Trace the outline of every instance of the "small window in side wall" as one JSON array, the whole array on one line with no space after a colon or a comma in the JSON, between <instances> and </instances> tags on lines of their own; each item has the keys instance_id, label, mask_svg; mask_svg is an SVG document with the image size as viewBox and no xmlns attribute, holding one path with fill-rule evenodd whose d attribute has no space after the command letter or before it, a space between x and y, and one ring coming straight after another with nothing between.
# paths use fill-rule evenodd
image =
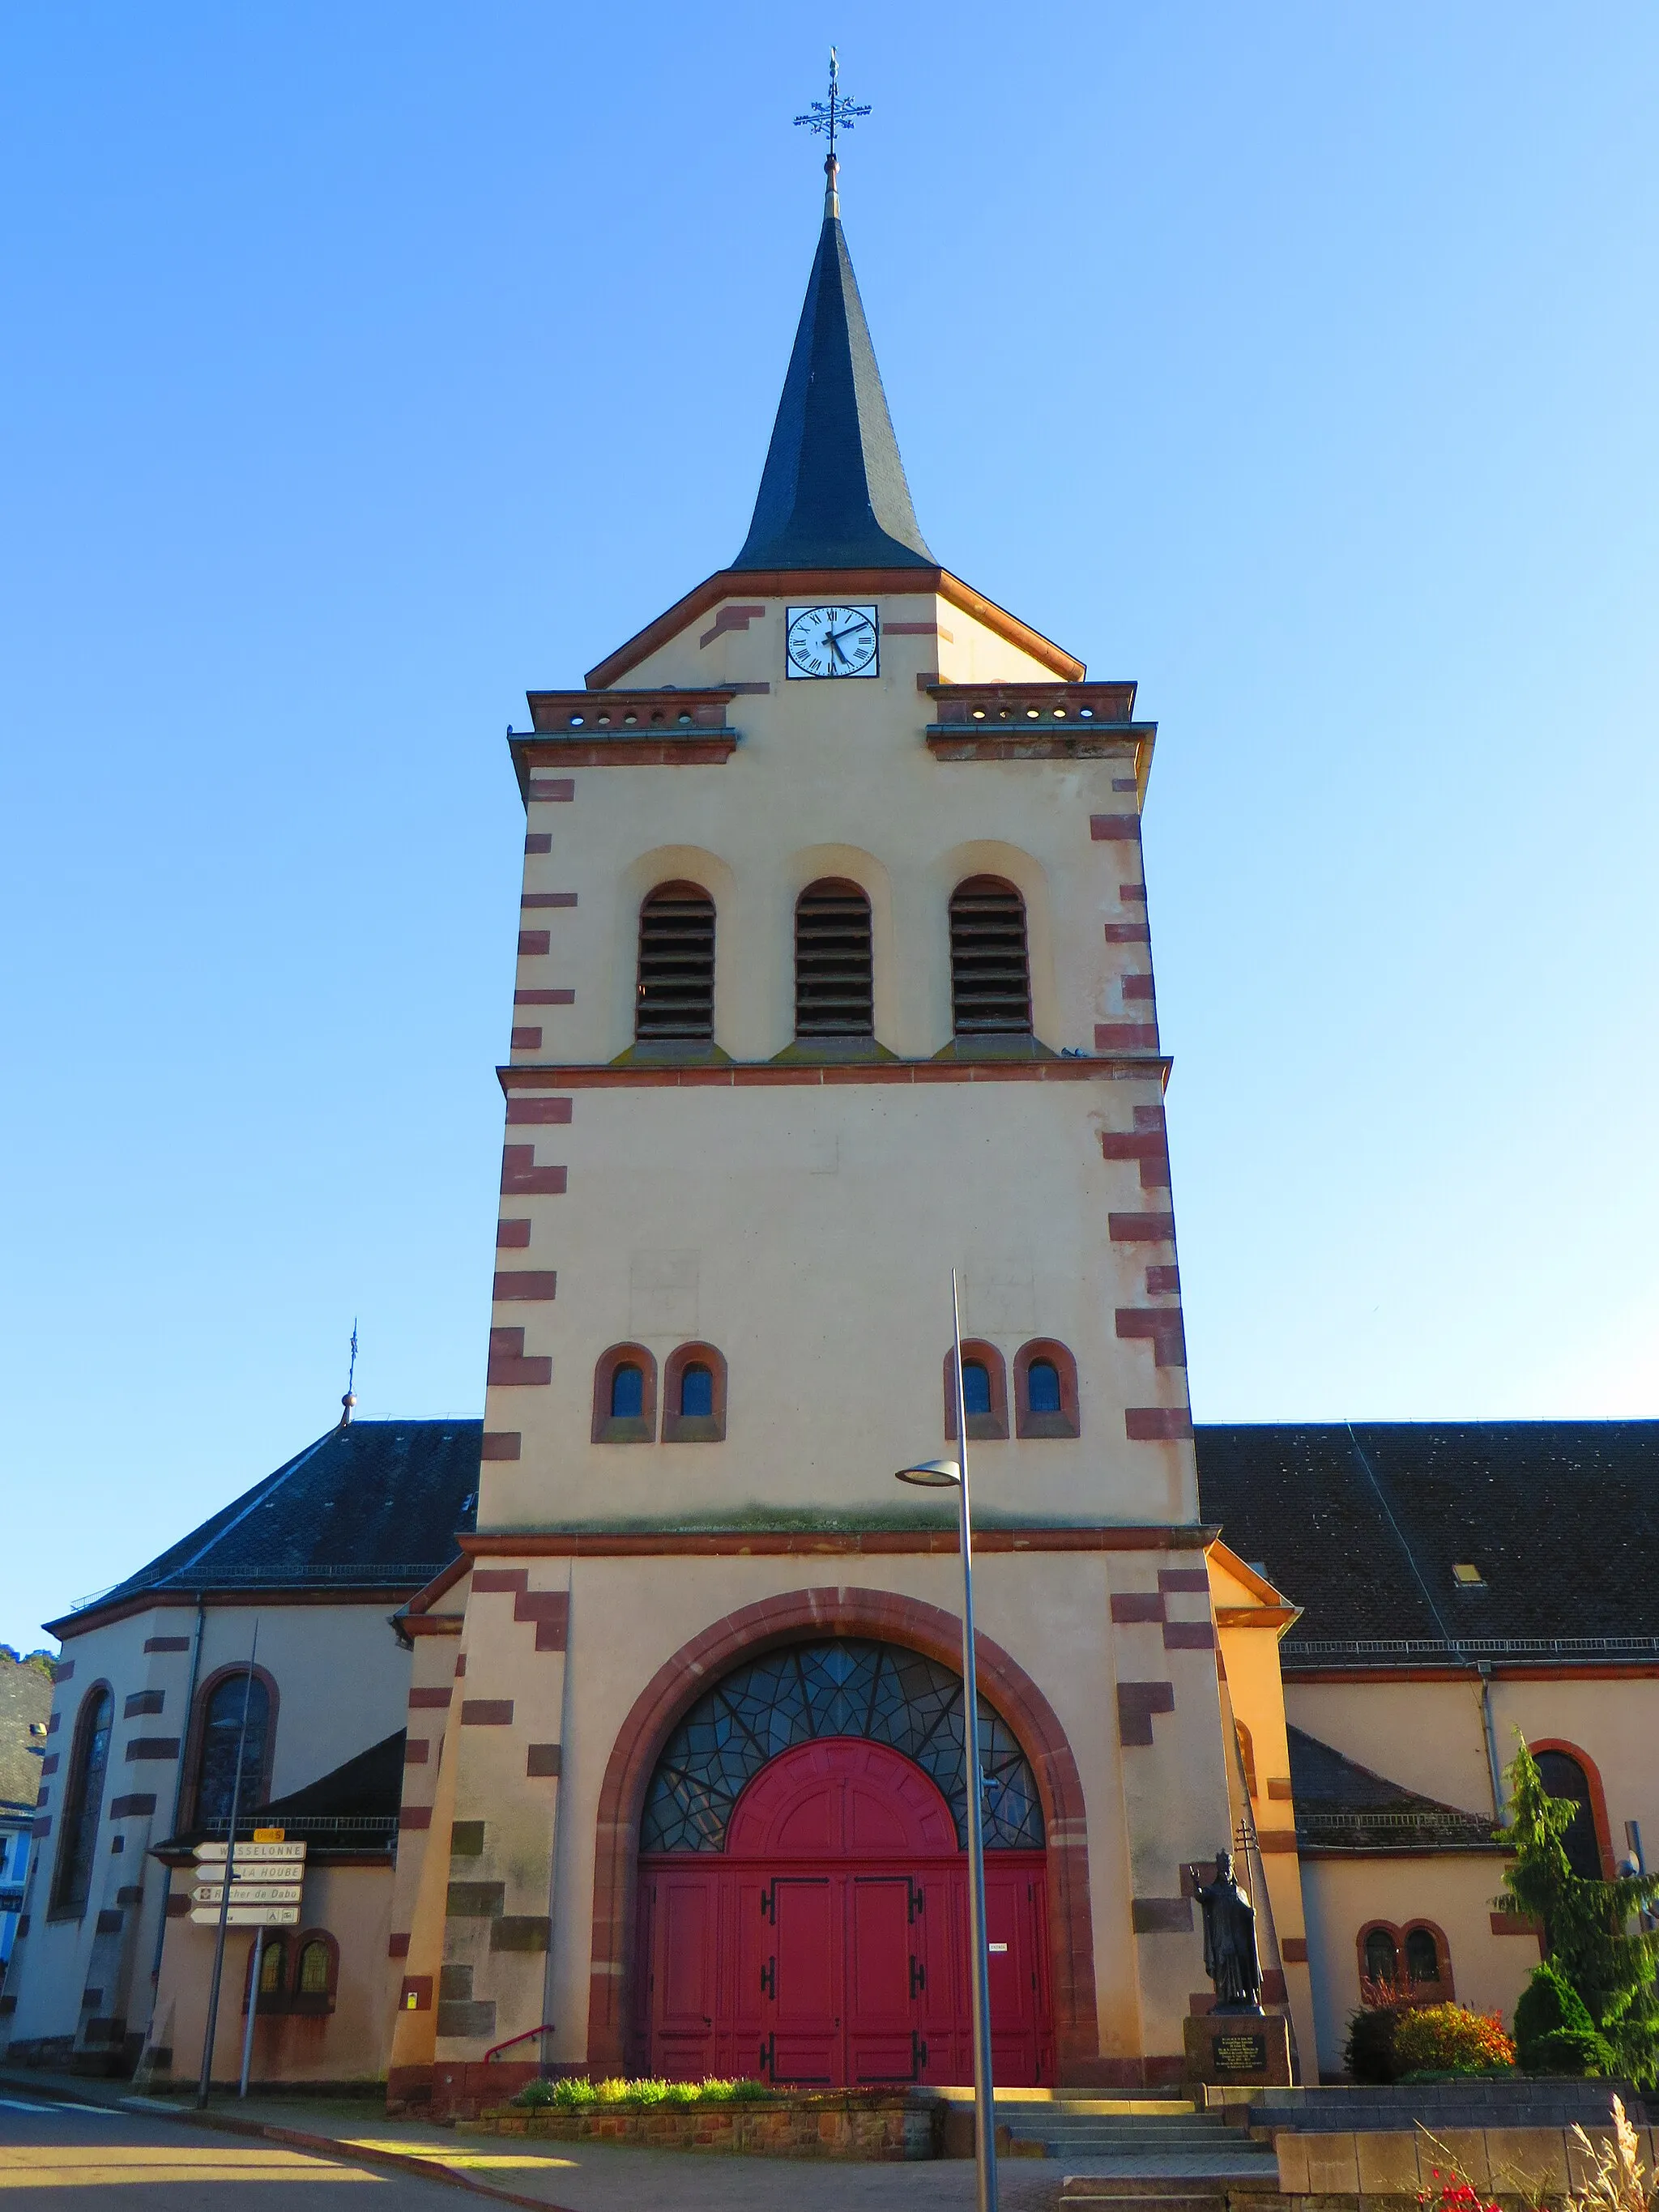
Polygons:
<instances>
[{"instance_id":1,"label":"small window in side wall","mask_svg":"<svg viewBox=\"0 0 1659 2212\"><path fill-rule=\"evenodd\" d=\"M596 1443L622 1444L653 1442L656 1435L656 1364L648 1349L638 1345L621 1344L610 1347L597 1363L594 1377L592 1439Z\"/></svg>"},{"instance_id":2,"label":"small window in side wall","mask_svg":"<svg viewBox=\"0 0 1659 2212\"><path fill-rule=\"evenodd\" d=\"M1397 1977L1399 1960L1397 1946L1393 1934L1389 1929L1379 1927L1371 1929L1365 1937L1363 1948L1364 1968L1366 1979L1376 1983L1392 1984Z\"/></svg>"},{"instance_id":3,"label":"small window in side wall","mask_svg":"<svg viewBox=\"0 0 1659 2212\"><path fill-rule=\"evenodd\" d=\"M1022 1439L1078 1437L1080 1431L1076 1364L1068 1349L1054 1340L1036 1340L1022 1347L1015 1359L1016 1434Z\"/></svg>"},{"instance_id":4,"label":"small window in side wall","mask_svg":"<svg viewBox=\"0 0 1659 2212\"><path fill-rule=\"evenodd\" d=\"M1407 1979L1414 1983L1438 1982L1442 1978L1439 1945L1431 1929L1419 1926L1408 1929L1405 1938L1405 1963Z\"/></svg>"},{"instance_id":5,"label":"small window in side wall","mask_svg":"<svg viewBox=\"0 0 1659 2212\"><path fill-rule=\"evenodd\" d=\"M338 1947L334 1938L325 1930L307 1930L300 1938L289 2008L298 2013L325 2013L334 2009L338 1973Z\"/></svg>"},{"instance_id":6,"label":"small window in side wall","mask_svg":"<svg viewBox=\"0 0 1659 2212\"><path fill-rule=\"evenodd\" d=\"M640 1042L690 1043L712 1041L714 975L715 910L713 898L700 885L671 882L649 893L641 909L636 996L636 1038Z\"/></svg>"},{"instance_id":7,"label":"small window in side wall","mask_svg":"<svg viewBox=\"0 0 1659 2212\"><path fill-rule=\"evenodd\" d=\"M700 1342L679 1346L665 1364L665 1404L662 1432L663 1443L708 1443L723 1441L726 1432L727 1375L726 1360L715 1347Z\"/></svg>"},{"instance_id":8,"label":"small window in side wall","mask_svg":"<svg viewBox=\"0 0 1659 2212\"><path fill-rule=\"evenodd\" d=\"M984 1340L965 1340L963 1346L963 1384L969 1440L1003 1440L1008 1434L1006 1368L1000 1353L994 1346ZM954 1352L946 1352L944 1369L945 1432L948 1441L957 1437L957 1398Z\"/></svg>"},{"instance_id":9,"label":"small window in side wall","mask_svg":"<svg viewBox=\"0 0 1659 2212\"><path fill-rule=\"evenodd\" d=\"M260 2014L286 2011L289 1993L288 1937L269 1929L264 1934L259 1962L258 2008ZM244 1972L242 2012L247 2013L253 1956L250 1947L247 1966Z\"/></svg>"}]
</instances>

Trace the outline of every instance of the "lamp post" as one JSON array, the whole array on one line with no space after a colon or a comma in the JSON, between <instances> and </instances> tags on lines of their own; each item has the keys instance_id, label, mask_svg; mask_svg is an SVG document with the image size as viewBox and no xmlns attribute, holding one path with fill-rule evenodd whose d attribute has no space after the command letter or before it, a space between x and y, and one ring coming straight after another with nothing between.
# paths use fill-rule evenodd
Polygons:
<instances>
[{"instance_id":1,"label":"lamp post","mask_svg":"<svg viewBox=\"0 0 1659 2212\"><path fill-rule=\"evenodd\" d=\"M973 2033L977 2212L998 2212L982 1823L982 1776L979 1742L972 1576L971 1524L957 1275L952 1269L951 1282L958 1461L937 1460L898 1470L896 1480L919 1486L957 1490L963 1579L963 1667L964 1736L968 1783L966 1802L970 1921L970 1988Z\"/></svg>"}]
</instances>

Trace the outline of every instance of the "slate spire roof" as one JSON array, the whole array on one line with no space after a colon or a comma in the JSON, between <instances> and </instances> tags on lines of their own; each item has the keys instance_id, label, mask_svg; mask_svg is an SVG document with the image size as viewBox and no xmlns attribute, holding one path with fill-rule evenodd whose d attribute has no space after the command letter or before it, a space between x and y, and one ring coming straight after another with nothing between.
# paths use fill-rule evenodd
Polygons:
<instances>
[{"instance_id":1,"label":"slate spire roof","mask_svg":"<svg viewBox=\"0 0 1659 2212\"><path fill-rule=\"evenodd\" d=\"M936 567L916 520L833 191L827 198L826 212L748 537L732 569Z\"/></svg>"}]
</instances>

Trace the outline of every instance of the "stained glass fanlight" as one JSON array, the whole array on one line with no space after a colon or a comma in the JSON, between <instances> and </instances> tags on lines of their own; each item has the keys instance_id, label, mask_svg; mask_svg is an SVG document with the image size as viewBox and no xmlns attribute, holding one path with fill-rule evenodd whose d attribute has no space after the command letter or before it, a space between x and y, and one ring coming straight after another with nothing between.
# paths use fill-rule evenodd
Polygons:
<instances>
[{"instance_id":1,"label":"stained glass fanlight","mask_svg":"<svg viewBox=\"0 0 1659 2212\"><path fill-rule=\"evenodd\" d=\"M836 1639L785 1647L744 1665L699 1698L671 1736L651 1780L641 1829L641 1849L647 1852L722 1850L732 1811L746 1784L772 1759L797 1744L827 1737L860 1737L890 1747L911 1759L934 1781L950 1806L960 1844L965 1849L965 1771L961 1678L952 1670L912 1650L872 1641ZM1010 1728L981 1697L979 1702L987 1849L1042 1849L1043 1820L1032 1772Z\"/></svg>"}]
</instances>

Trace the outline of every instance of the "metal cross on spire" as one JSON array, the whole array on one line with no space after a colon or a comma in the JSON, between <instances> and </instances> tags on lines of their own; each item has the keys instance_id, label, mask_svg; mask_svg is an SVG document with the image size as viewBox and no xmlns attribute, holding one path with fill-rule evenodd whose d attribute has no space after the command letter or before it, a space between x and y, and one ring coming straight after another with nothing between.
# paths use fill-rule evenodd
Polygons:
<instances>
[{"instance_id":1,"label":"metal cross on spire","mask_svg":"<svg viewBox=\"0 0 1659 2212\"><path fill-rule=\"evenodd\" d=\"M838 131L853 130L856 118L866 117L872 112L869 104L854 105L840 91L837 49L831 47L830 56L830 80L827 102L813 101L809 111L794 118L796 127L806 126L811 132L827 134L825 216L838 215L836 138Z\"/></svg>"}]
</instances>

